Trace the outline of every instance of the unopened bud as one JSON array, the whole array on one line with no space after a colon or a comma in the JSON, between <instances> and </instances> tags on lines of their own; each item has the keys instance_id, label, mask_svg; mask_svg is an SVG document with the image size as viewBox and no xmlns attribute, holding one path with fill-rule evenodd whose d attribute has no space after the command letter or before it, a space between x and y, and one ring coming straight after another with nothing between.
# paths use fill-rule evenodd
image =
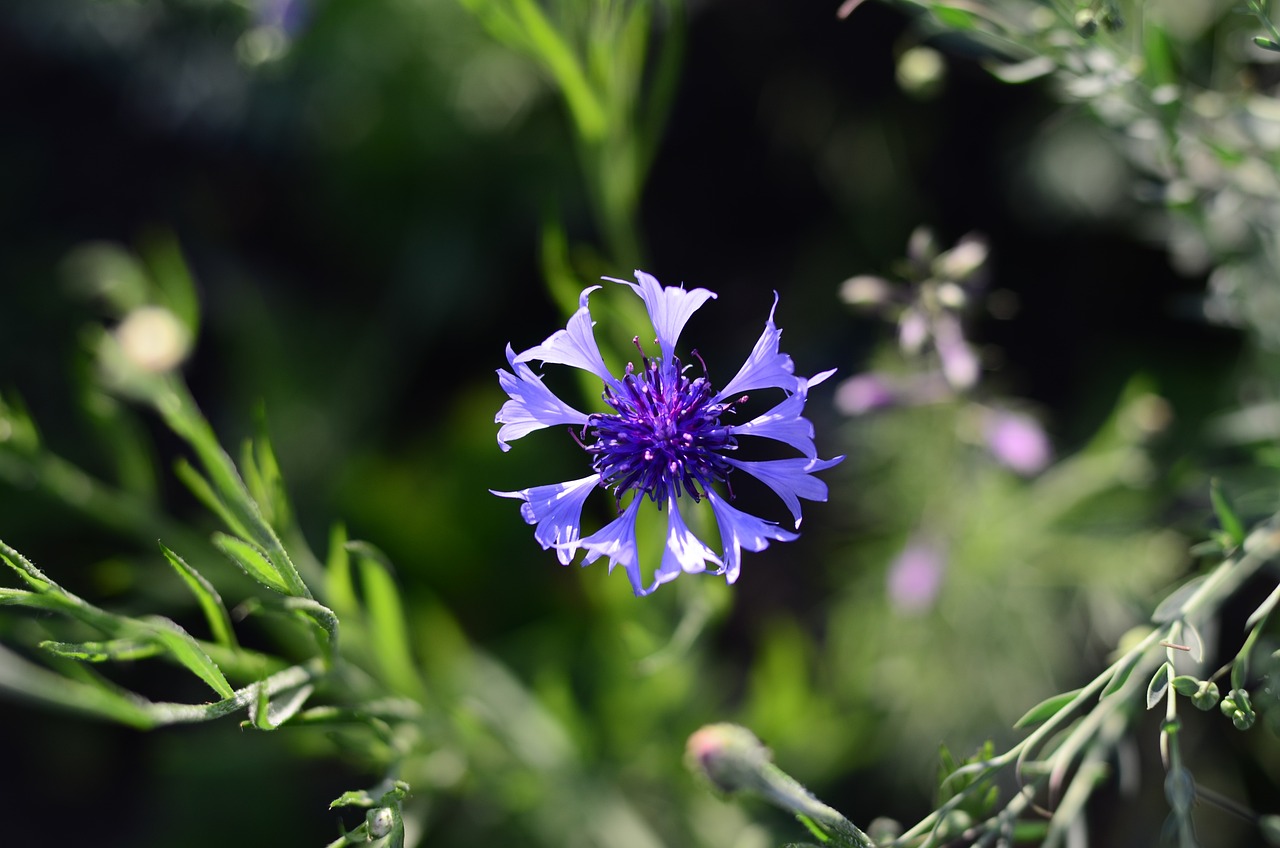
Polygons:
<instances>
[{"instance_id":1,"label":"unopened bud","mask_svg":"<svg viewBox=\"0 0 1280 848\"><path fill-rule=\"evenodd\" d=\"M1233 689L1221 702L1220 709L1224 715L1230 718L1237 729L1244 730L1251 728L1256 720L1256 714L1253 710L1247 690L1241 689Z\"/></svg>"},{"instance_id":2,"label":"unopened bud","mask_svg":"<svg viewBox=\"0 0 1280 848\"><path fill-rule=\"evenodd\" d=\"M395 815L392 809L388 807L379 807L369 810L365 817L369 836L374 839L379 839L391 834L395 824Z\"/></svg>"},{"instance_id":3,"label":"unopened bud","mask_svg":"<svg viewBox=\"0 0 1280 848\"><path fill-rule=\"evenodd\" d=\"M921 99L931 98L939 92L945 79L946 66L940 53L931 48L920 45L907 50L900 56L896 70L896 75L899 86L908 94Z\"/></svg>"},{"instance_id":4,"label":"unopened bud","mask_svg":"<svg viewBox=\"0 0 1280 848\"><path fill-rule=\"evenodd\" d=\"M686 761L691 770L706 777L717 790L729 793L745 790L761 790L761 771L771 760L771 752L752 732L738 725L721 723L702 727L689 737L686 748Z\"/></svg>"},{"instance_id":5,"label":"unopened bud","mask_svg":"<svg viewBox=\"0 0 1280 848\"><path fill-rule=\"evenodd\" d=\"M152 373L160 373L170 370L184 360L190 348L190 335L186 328L170 310L156 306L143 306L130 311L115 330L116 339L126 359L141 370Z\"/></svg>"},{"instance_id":6,"label":"unopened bud","mask_svg":"<svg viewBox=\"0 0 1280 848\"><path fill-rule=\"evenodd\" d=\"M1090 38L1095 35L1098 29L1098 20L1093 10L1086 8L1082 8L1076 12L1074 20L1075 27L1079 35L1085 38Z\"/></svg>"},{"instance_id":7,"label":"unopened bud","mask_svg":"<svg viewBox=\"0 0 1280 848\"><path fill-rule=\"evenodd\" d=\"M1211 681L1203 681L1197 690L1191 697L1192 704L1200 710L1208 710L1213 708L1217 703L1219 699L1219 691L1217 685Z\"/></svg>"}]
</instances>

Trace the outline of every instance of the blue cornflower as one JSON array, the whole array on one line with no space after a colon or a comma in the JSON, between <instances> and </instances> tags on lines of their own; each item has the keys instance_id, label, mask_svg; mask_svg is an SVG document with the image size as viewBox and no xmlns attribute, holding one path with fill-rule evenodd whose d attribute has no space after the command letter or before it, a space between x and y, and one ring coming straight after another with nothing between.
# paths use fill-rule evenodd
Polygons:
<instances>
[{"instance_id":1,"label":"blue cornflower","mask_svg":"<svg viewBox=\"0 0 1280 848\"><path fill-rule=\"evenodd\" d=\"M733 507L729 478L734 469L748 473L769 486L791 511L797 530L801 522L800 499L826 501L827 485L813 475L844 459L818 460L810 421L801 416L808 389L829 377L835 369L807 378L795 377L792 359L777 350L781 332L774 324L777 296L762 334L746 362L724 387L716 392L705 373L694 377L675 354L677 341L690 316L715 293L701 288L663 287L652 275L636 270L637 283L609 278L604 279L629 286L644 302L655 331L658 356L645 355L638 336L632 341L641 351L641 368L629 363L621 379L608 371L594 337L588 298L600 285L583 291L576 314L544 342L518 354L508 345L505 354L512 370L498 369L499 382L509 397L497 415L499 446L505 451L515 439L551 425L569 425L576 441L591 458L592 474L572 481L495 494L522 500L521 513L544 549L554 548L561 563L568 565L581 548L585 565L607 556L610 570L622 564L637 595L647 594L682 573L704 572L710 562L731 584L739 577L741 549L760 552L772 541L794 541L798 534ZM591 373L603 381L603 400L611 411L588 414L573 408L550 391L527 363L535 361L573 366ZM637 551L636 517L646 497L669 515L665 549L652 584L643 584ZM721 537L721 550L713 550L689 529L681 513L681 500L698 502L708 499ZM586 498L599 487L613 491L618 516L601 529L583 538L580 520ZM743 435L773 439L799 450L801 457L755 461L738 460L733 456ZM725 422L749 391L781 388L787 396L773 408L740 426Z\"/></svg>"}]
</instances>

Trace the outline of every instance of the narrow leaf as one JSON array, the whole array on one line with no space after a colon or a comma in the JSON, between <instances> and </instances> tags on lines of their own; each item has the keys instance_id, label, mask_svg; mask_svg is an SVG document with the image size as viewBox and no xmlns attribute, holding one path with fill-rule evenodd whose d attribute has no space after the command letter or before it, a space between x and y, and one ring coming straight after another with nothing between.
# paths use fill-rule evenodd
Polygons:
<instances>
[{"instance_id":1,"label":"narrow leaf","mask_svg":"<svg viewBox=\"0 0 1280 848\"><path fill-rule=\"evenodd\" d=\"M140 729L148 729L156 724L139 699L106 686L70 679L26 660L0 645L0 689L20 696L116 722Z\"/></svg>"},{"instance_id":2,"label":"narrow leaf","mask_svg":"<svg viewBox=\"0 0 1280 848\"><path fill-rule=\"evenodd\" d=\"M241 539L221 533L214 533L213 540L216 546L251 577L268 587L283 594L289 594L288 586L267 557L258 547Z\"/></svg>"},{"instance_id":3,"label":"narrow leaf","mask_svg":"<svg viewBox=\"0 0 1280 848\"><path fill-rule=\"evenodd\" d=\"M1040 723L1055 715L1074 700L1080 689L1059 694L1046 699L1030 709L1013 725L1018 729L1032 726Z\"/></svg>"},{"instance_id":4,"label":"narrow leaf","mask_svg":"<svg viewBox=\"0 0 1280 848\"><path fill-rule=\"evenodd\" d=\"M1245 626L1245 630L1250 630L1261 621L1265 619L1274 609L1277 603L1280 602L1280 585L1278 585L1269 595L1251 614L1247 620Z\"/></svg>"},{"instance_id":5,"label":"narrow leaf","mask_svg":"<svg viewBox=\"0 0 1280 848\"><path fill-rule=\"evenodd\" d=\"M1242 543L1245 537L1245 529L1239 517L1222 491L1220 483L1215 477L1210 483L1210 497L1213 508L1221 527L1228 535L1234 546Z\"/></svg>"},{"instance_id":6,"label":"narrow leaf","mask_svg":"<svg viewBox=\"0 0 1280 848\"><path fill-rule=\"evenodd\" d=\"M1152 616L1153 623L1164 624L1181 617L1183 613L1183 607L1199 590L1207 575L1200 575L1185 583L1165 598L1157 607Z\"/></svg>"},{"instance_id":7,"label":"narrow leaf","mask_svg":"<svg viewBox=\"0 0 1280 848\"><path fill-rule=\"evenodd\" d=\"M175 463L174 470L175 474L187 487L196 498L228 528L238 535L248 538L251 534L249 530L215 493L211 485L197 469L184 459L180 459Z\"/></svg>"},{"instance_id":8,"label":"narrow leaf","mask_svg":"<svg viewBox=\"0 0 1280 848\"><path fill-rule=\"evenodd\" d=\"M116 639L105 641L70 643L47 640L38 643L40 648L61 657L87 662L123 661L141 659L155 656L164 650L163 646L149 639Z\"/></svg>"},{"instance_id":9,"label":"narrow leaf","mask_svg":"<svg viewBox=\"0 0 1280 848\"><path fill-rule=\"evenodd\" d=\"M325 586L328 602L339 618L348 621L359 614L359 606L352 577L349 552L347 548L348 537L345 526L339 523L334 525L330 533Z\"/></svg>"},{"instance_id":10,"label":"narrow leaf","mask_svg":"<svg viewBox=\"0 0 1280 848\"><path fill-rule=\"evenodd\" d=\"M225 647L233 649L238 647L229 614L219 594L210 582L162 543L160 547L165 557L195 596L204 614L215 642Z\"/></svg>"},{"instance_id":11,"label":"narrow leaf","mask_svg":"<svg viewBox=\"0 0 1280 848\"><path fill-rule=\"evenodd\" d=\"M1163 697L1169 685L1173 670L1169 662L1164 662L1156 671L1148 685L1146 698L1147 708L1150 709L1157 705Z\"/></svg>"},{"instance_id":12,"label":"narrow leaf","mask_svg":"<svg viewBox=\"0 0 1280 848\"><path fill-rule=\"evenodd\" d=\"M219 668L192 637L176 623L162 617L155 616L146 618L150 635L162 645L170 656L206 683L224 699L234 696L234 691Z\"/></svg>"},{"instance_id":13,"label":"narrow leaf","mask_svg":"<svg viewBox=\"0 0 1280 848\"><path fill-rule=\"evenodd\" d=\"M336 799L330 804L329 809L334 809L338 807L355 806L357 807L368 808L373 806L375 802L367 790L349 790Z\"/></svg>"},{"instance_id":14,"label":"narrow leaf","mask_svg":"<svg viewBox=\"0 0 1280 848\"><path fill-rule=\"evenodd\" d=\"M398 589L392 576L390 563L382 552L367 542L353 541L346 546L357 558L364 600L368 613L366 618L371 642L370 646L378 660L384 682L398 693L419 698L423 693L422 683L411 655L408 628Z\"/></svg>"},{"instance_id":15,"label":"narrow leaf","mask_svg":"<svg viewBox=\"0 0 1280 848\"><path fill-rule=\"evenodd\" d=\"M1141 654L1133 653L1128 656L1123 663L1115 672L1112 677L1099 696L1099 701L1120 690L1128 680L1133 670L1141 658Z\"/></svg>"},{"instance_id":16,"label":"narrow leaf","mask_svg":"<svg viewBox=\"0 0 1280 848\"><path fill-rule=\"evenodd\" d=\"M45 592L57 585L48 578L24 556L0 540L0 558L16 572L20 578L38 592Z\"/></svg>"},{"instance_id":17,"label":"narrow leaf","mask_svg":"<svg viewBox=\"0 0 1280 848\"><path fill-rule=\"evenodd\" d=\"M1010 64L992 62L985 65L988 72L1001 81L1010 84L1021 84L1041 78L1055 71L1058 65L1048 56L1037 56L1030 59Z\"/></svg>"},{"instance_id":18,"label":"narrow leaf","mask_svg":"<svg viewBox=\"0 0 1280 848\"><path fill-rule=\"evenodd\" d=\"M933 13L941 23L954 29L964 31L976 28L979 18L971 11L961 8L939 4L935 4L931 7Z\"/></svg>"}]
</instances>

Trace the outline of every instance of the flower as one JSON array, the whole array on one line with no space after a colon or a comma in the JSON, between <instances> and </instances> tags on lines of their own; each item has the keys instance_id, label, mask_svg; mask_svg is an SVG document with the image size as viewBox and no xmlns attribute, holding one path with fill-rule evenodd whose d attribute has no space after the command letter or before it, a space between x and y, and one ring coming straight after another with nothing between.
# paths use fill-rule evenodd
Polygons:
<instances>
[{"instance_id":1,"label":"flower","mask_svg":"<svg viewBox=\"0 0 1280 848\"><path fill-rule=\"evenodd\" d=\"M984 424L984 435L987 446L993 456L1003 465L1024 476L1033 476L1046 468L1052 459L1052 447L1046 434L1037 422L1029 416L1009 411L993 410L986 417Z\"/></svg>"},{"instance_id":2,"label":"flower","mask_svg":"<svg viewBox=\"0 0 1280 848\"><path fill-rule=\"evenodd\" d=\"M569 425L576 441L590 457L593 474L571 481L494 494L521 500L521 513L543 549L554 549L565 566L582 550L583 566L607 557L610 571L621 564L638 596L684 573L705 572L709 562L732 584L739 575L742 550L763 551L771 541L793 541L799 534L733 507L729 476L738 469L772 488L791 512L796 530L801 524L800 500L826 501L827 485L812 475L837 464L844 458L818 459L811 424L802 414L808 389L829 378L835 369L808 378L796 377L791 357L778 351L781 332L774 324L777 295L762 334L741 369L717 392L699 355L703 376L692 376L675 354L680 335L691 315L716 294L703 288L663 287L655 277L637 269L636 282L604 278L628 286L642 299L654 328L658 355L646 355L637 335L632 341L641 352L641 368L629 363L621 379L609 372L595 340L588 299L600 286L585 289L568 324L541 343L518 354L508 344L506 352L510 370L498 369L499 383L509 397L496 416L498 445L505 451L515 439L552 425ZM557 397L527 363L572 365L601 379L607 412L583 413ZM652 582L643 582L637 549L636 518L646 497L667 515L666 545ZM596 532L583 536L581 518L586 499L597 487L612 491L618 516ZM697 537L685 522L681 504L707 499L719 531L720 545L715 549ZM750 461L734 458L741 437L769 438L798 450L801 457ZM772 408L740 426L725 421L747 397L746 392L780 388L786 396Z\"/></svg>"},{"instance_id":3,"label":"flower","mask_svg":"<svg viewBox=\"0 0 1280 848\"><path fill-rule=\"evenodd\" d=\"M946 558L942 549L931 541L913 537L890 566L886 582L890 604L901 613L910 614L921 613L931 608L940 590L946 566Z\"/></svg>"}]
</instances>

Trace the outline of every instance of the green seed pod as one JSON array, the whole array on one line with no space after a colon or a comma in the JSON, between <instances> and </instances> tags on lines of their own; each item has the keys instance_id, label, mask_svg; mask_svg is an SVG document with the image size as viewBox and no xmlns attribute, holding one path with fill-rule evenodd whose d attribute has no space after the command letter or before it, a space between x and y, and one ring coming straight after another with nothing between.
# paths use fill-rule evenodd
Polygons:
<instances>
[{"instance_id":1,"label":"green seed pod","mask_svg":"<svg viewBox=\"0 0 1280 848\"><path fill-rule=\"evenodd\" d=\"M1198 689L1191 697L1192 704L1200 710L1207 710L1211 709L1218 703L1219 697L1219 690L1215 683L1211 681L1202 681Z\"/></svg>"},{"instance_id":2,"label":"green seed pod","mask_svg":"<svg viewBox=\"0 0 1280 848\"><path fill-rule=\"evenodd\" d=\"M1076 12L1074 20L1075 26L1078 34L1084 38L1090 38L1095 35L1098 29L1098 20L1093 10L1088 8L1081 8Z\"/></svg>"},{"instance_id":3,"label":"green seed pod","mask_svg":"<svg viewBox=\"0 0 1280 848\"><path fill-rule=\"evenodd\" d=\"M1220 707L1224 715L1228 716L1238 730L1246 730L1253 726L1256 720L1256 714L1253 709L1247 690L1241 688L1232 690L1223 700Z\"/></svg>"}]
</instances>

